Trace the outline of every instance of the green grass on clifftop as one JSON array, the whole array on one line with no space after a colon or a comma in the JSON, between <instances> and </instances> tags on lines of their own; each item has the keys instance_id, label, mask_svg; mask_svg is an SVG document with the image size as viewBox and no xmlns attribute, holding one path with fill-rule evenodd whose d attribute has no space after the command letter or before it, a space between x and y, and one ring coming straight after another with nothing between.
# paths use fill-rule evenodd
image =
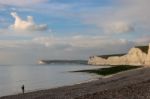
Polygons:
<instances>
[{"instance_id":1,"label":"green grass on clifftop","mask_svg":"<svg viewBox=\"0 0 150 99\"><path fill-rule=\"evenodd\" d=\"M140 66L136 66L124 65L120 65L118 66L113 66L109 68L103 68L97 69L87 70L73 71L76 72L81 72L94 73L96 74L105 76L113 74L124 71L134 69L142 67Z\"/></svg>"}]
</instances>

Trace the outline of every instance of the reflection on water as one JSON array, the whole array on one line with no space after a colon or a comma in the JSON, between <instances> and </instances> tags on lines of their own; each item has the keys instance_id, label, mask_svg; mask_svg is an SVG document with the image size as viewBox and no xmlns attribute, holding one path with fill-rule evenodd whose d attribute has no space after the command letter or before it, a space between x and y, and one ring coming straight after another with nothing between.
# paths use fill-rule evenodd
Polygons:
<instances>
[{"instance_id":1,"label":"reflection on water","mask_svg":"<svg viewBox=\"0 0 150 99\"><path fill-rule=\"evenodd\" d=\"M33 65L31 66L0 66L0 96L19 93L21 92L21 86L24 84L27 91L42 89L52 88L60 86L69 85L85 81L89 80L95 77L94 75L82 73L71 73L67 71L70 71L86 69L98 68L100 67L95 66L77 65Z\"/></svg>"}]
</instances>

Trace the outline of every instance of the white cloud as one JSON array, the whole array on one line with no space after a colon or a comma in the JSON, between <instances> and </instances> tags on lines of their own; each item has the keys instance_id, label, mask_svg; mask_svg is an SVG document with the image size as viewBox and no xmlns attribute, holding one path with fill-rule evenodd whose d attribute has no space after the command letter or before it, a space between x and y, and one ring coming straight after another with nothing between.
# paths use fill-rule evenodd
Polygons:
<instances>
[{"instance_id":1,"label":"white cloud","mask_svg":"<svg viewBox=\"0 0 150 99\"><path fill-rule=\"evenodd\" d=\"M31 6L37 4L44 3L48 1L49 0L0 0L0 4L4 5L8 5L19 6Z\"/></svg>"},{"instance_id":2,"label":"white cloud","mask_svg":"<svg viewBox=\"0 0 150 99\"><path fill-rule=\"evenodd\" d=\"M35 43L43 45L47 47L51 47L57 45L68 45L69 47L80 48L86 49L87 47L87 49L90 48L99 48L99 47L103 48L105 45L105 47L109 45L116 45L128 43L128 41L124 39L113 39L109 37L100 37L96 36L90 37L86 36L88 37L82 36L75 36L68 38L69 37L64 38L52 37L39 37L33 38L32 42L33 41Z\"/></svg>"},{"instance_id":3,"label":"white cloud","mask_svg":"<svg viewBox=\"0 0 150 99\"><path fill-rule=\"evenodd\" d=\"M149 16L150 18L150 13L149 9L150 9L149 3L150 5L150 0L119 0L115 1L120 3L116 5L115 5L100 7L95 8L95 10L89 10L81 11L80 17L83 22L87 24L91 24L96 26L101 29L104 30L104 33L107 29L107 32L116 33L121 32L119 33L134 32L139 31L144 32L148 32L150 31L149 26L150 28L150 23Z\"/></svg>"},{"instance_id":4,"label":"white cloud","mask_svg":"<svg viewBox=\"0 0 150 99\"><path fill-rule=\"evenodd\" d=\"M85 36L79 35L81 36L67 37L64 38L60 37L50 37L42 36L36 37L31 40L13 40L15 41L10 40L0 41L0 45L1 53L5 52L5 54L1 54L2 58L6 55L6 62L8 62L8 58L10 59L10 54L8 57L7 53L15 53L15 55L11 58L13 58L18 55L20 60L22 58L25 63L25 58L24 58L26 55L26 60L27 62L34 59L46 59L44 58L51 59L77 59L82 58L86 59L87 58L91 55L100 55L105 54L120 53L125 52L131 47L132 47L137 44L142 44L142 45L146 44L150 41L149 36L146 36L142 38L140 36L144 34L144 32L140 32L142 33L137 34L135 38L130 37L134 40L130 41L129 41L125 39L118 39L114 37L116 36L111 37L89 36ZM82 10L80 14L76 14L87 24L91 24L96 26L110 33L122 33L131 32L137 29L142 31L142 30L147 32L146 29L149 29L150 25L150 13L149 9L150 9L149 3L150 5L150 0L117 0L121 2L120 5L111 7L104 7L96 8L95 11L87 9L84 13ZM17 14L13 13L12 14L15 18L20 20L17 23L15 19L15 23L10 27L15 30L36 31L40 28L41 31L44 26L35 24L34 20L33 22L33 17L28 17L27 20L22 20ZM13 5L17 5L21 6L25 4L14 4L12 2ZM4 2L6 1L2 0L0 2ZM53 9L57 8L55 5ZM139 39L134 39L138 37L140 37ZM11 0L10 2L6 4L10 4ZM64 15L68 16L66 13ZM4 30L0 32L5 32ZM29 4L27 3L26 3L27 6ZM18 52L20 53L22 54L18 54ZM55 10L54 13L56 13ZM19 0L14 0L17 1Z\"/></svg>"},{"instance_id":5,"label":"white cloud","mask_svg":"<svg viewBox=\"0 0 150 99\"><path fill-rule=\"evenodd\" d=\"M47 48L55 48L53 47L68 49L75 49L79 48L80 50L80 48L85 50L92 49L102 48L106 48L110 46L113 46L124 45L128 44L128 40L122 39L113 39L109 37L99 37L95 36L91 37L86 37L80 36L80 38L77 37L77 36L61 38L62 37L48 37L44 36L42 37L33 37L33 39L29 40L0 40L0 44L1 48L17 48L22 47L24 48L29 45L46 47ZM64 49L60 49L58 50L62 50Z\"/></svg>"},{"instance_id":6,"label":"white cloud","mask_svg":"<svg viewBox=\"0 0 150 99\"><path fill-rule=\"evenodd\" d=\"M130 24L126 22L120 21L112 23L111 23L107 25L104 27L106 32L111 33L124 33L133 32L134 30L134 26L133 26Z\"/></svg>"},{"instance_id":7,"label":"white cloud","mask_svg":"<svg viewBox=\"0 0 150 99\"><path fill-rule=\"evenodd\" d=\"M127 52L130 48L137 44L139 44L139 40L140 40L140 43L143 42L143 44L147 44L146 42L141 39L133 40L134 41L129 41L125 39L114 39L110 37L87 36L83 36L79 35L81 36L66 37L62 38L63 37L53 37L55 36L47 37L46 36L40 37L35 37L29 40L0 40L0 46L1 52L5 53L3 57L4 57L7 59L7 63L9 58L11 62L15 59L10 59L10 55L14 54L12 58L17 57L25 63L25 62L30 63L37 62L39 58L40 59L88 59L89 56L94 55L112 54L117 53L123 53ZM6 61L2 61L2 63L4 62ZM17 64L17 61L13 61L16 62ZM144 39L146 37L142 38Z\"/></svg>"},{"instance_id":8,"label":"white cloud","mask_svg":"<svg viewBox=\"0 0 150 99\"><path fill-rule=\"evenodd\" d=\"M44 45L44 46L48 47L57 43L58 43L58 42L56 38L48 37L36 37L35 39L34 37L32 41L36 43Z\"/></svg>"},{"instance_id":9,"label":"white cloud","mask_svg":"<svg viewBox=\"0 0 150 99\"><path fill-rule=\"evenodd\" d=\"M14 24L10 26L10 28L15 30L19 30L23 31L21 30L26 31L43 31L48 29L46 28L48 28L46 24L43 24L39 25L35 24L35 23L32 16L27 16L27 20L23 20L18 16L16 12L12 12L11 14L12 16L15 20Z\"/></svg>"}]
</instances>

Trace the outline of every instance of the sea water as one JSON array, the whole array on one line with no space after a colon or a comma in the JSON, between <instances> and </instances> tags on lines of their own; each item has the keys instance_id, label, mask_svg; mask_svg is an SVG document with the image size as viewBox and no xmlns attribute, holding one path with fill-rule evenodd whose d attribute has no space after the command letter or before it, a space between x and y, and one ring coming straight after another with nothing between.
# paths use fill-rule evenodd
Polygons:
<instances>
[{"instance_id":1,"label":"sea water","mask_svg":"<svg viewBox=\"0 0 150 99\"><path fill-rule=\"evenodd\" d=\"M50 65L4 65L0 65L0 96L2 96L14 94L21 93L21 86L24 85L25 87L25 91L28 92L32 91L45 89L54 88L62 86L77 84L77 83L89 81L89 80L94 79L98 76L95 75L86 73L68 72L71 71L82 70L87 69L100 68L104 66L99 67L99 66L78 65L74 64L62 64L64 65L58 64L52 64Z\"/></svg>"}]
</instances>

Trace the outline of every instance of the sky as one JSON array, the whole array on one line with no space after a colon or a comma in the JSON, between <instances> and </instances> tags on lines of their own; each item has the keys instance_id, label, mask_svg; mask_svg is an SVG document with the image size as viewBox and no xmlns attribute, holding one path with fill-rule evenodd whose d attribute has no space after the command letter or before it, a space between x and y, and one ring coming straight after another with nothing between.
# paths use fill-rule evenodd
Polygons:
<instances>
[{"instance_id":1,"label":"sky","mask_svg":"<svg viewBox=\"0 0 150 99\"><path fill-rule=\"evenodd\" d=\"M88 56L109 54L125 53L132 47L138 45L147 45L150 41L150 13L149 8L150 0L0 0L0 64L33 64L40 60L47 59L45 60L58 59L87 59L90 57Z\"/></svg>"}]
</instances>

